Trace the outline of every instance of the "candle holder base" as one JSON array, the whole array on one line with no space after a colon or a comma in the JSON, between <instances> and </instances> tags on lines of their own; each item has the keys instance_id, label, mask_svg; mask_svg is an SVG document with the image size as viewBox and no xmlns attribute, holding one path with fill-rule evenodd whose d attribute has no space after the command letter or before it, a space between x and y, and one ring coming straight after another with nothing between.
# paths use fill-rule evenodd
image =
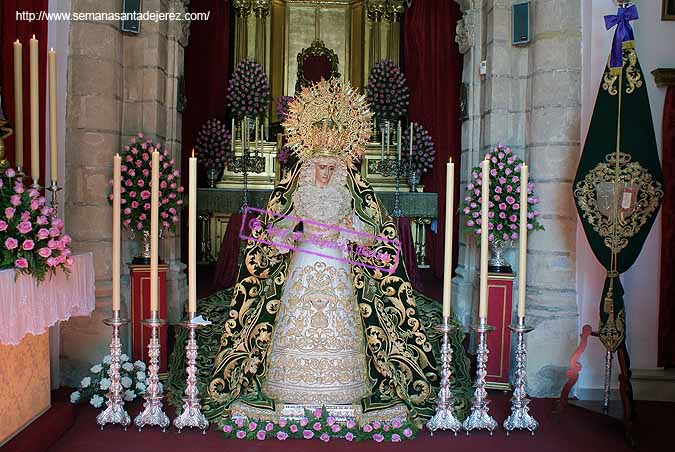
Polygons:
<instances>
[{"instance_id":1,"label":"candle holder base","mask_svg":"<svg viewBox=\"0 0 675 452\"><path fill-rule=\"evenodd\" d=\"M198 348L196 340L196 330L206 325L193 322L196 313L189 313L189 319L181 323L181 326L188 329L188 340L185 348L187 364L186 369L187 377L185 395L181 414L173 420L173 424L179 433L186 427L201 429L204 435L209 426L209 422L201 411L199 392L197 386L197 372L196 361L198 353Z\"/></svg>"},{"instance_id":2,"label":"candle holder base","mask_svg":"<svg viewBox=\"0 0 675 452\"><path fill-rule=\"evenodd\" d=\"M539 424L529 413L529 400L526 395L525 385L526 381L526 364L527 352L524 340L524 334L528 333L535 328L524 324L524 319L521 318L517 324L509 325L509 329L517 333L517 338L515 381L514 385L511 410L511 413L504 422L503 425L508 437L513 430L528 430L533 436L539 425Z\"/></svg>"},{"instance_id":3,"label":"candle holder base","mask_svg":"<svg viewBox=\"0 0 675 452\"><path fill-rule=\"evenodd\" d=\"M441 380L439 392L436 401L436 413L427 421L426 426L432 436L436 430L450 430L456 436L462 428L462 423L455 417L452 402L452 395L449 380L450 382L452 363L452 350L449 339L449 335L455 328L450 323L448 317L443 317L443 323L435 327L436 330L442 333L441 354Z\"/></svg>"},{"instance_id":4,"label":"candle holder base","mask_svg":"<svg viewBox=\"0 0 675 452\"><path fill-rule=\"evenodd\" d=\"M119 335L119 328L129 323L128 319L119 317L118 310L113 317L104 319L104 324L113 327L113 333L110 347L111 363L108 374L111 381L110 389L107 394L108 401L104 410L96 416L96 421L102 431L107 424L120 424L126 430L131 422L131 418L124 408L124 402L122 394L123 387L120 382L120 375L119 370L121 365L120 361L121 351L121 343Z\"/></svg>"},{"instance_id":5,"label":"candle holder base","mask_svg":"<svg viewBox=\"0 0 675 452\"><path fill-rule=\"evenodd\" d=\"M170 424L169 418L163 410L163 406L162 401L163 395L158 376L160 352L160 345L158 329L167 322L163 319L158 318L155 311L153 317L141 321L145 326L151 328L152 334L148 346L148 355L150 359L150 364L148 367L148 383L145 396L144 410L135 417L134 423L140 432L144 426L159 426L164 433Z\"/></svg>"},{"instance_id":6,"label":"candle holder base","mask_svg":"<svg viewBox=\"0 0 675 452\"><path fill-rule=\"evenodd\" d=\"M58 211L58 192L62 190L62 188L58 186L58 181L54 180L52 180L50 186L46 189L51 192L51 206L54 210Z\"/></svg>"},{"instance_id":7,"label":"candle holder base","mask_svg":"<svg viewBox=\"0 0 675 452\"><path fill-rule=\"evenodd\" d=\"M485 378L487 374L486 368L489 352L486 339L486 334L496 328L486 324L485 319L481 319L481 323L472 327L473 330L479 334L479 343L477 353L477 366L474 397L470 415L463 421L463 428L468 435L472 430L488 430L491 436L498 426L497 422L489 413L489 401L487 398L487 392L485 388Z\"/></svg>"}]
</instances>

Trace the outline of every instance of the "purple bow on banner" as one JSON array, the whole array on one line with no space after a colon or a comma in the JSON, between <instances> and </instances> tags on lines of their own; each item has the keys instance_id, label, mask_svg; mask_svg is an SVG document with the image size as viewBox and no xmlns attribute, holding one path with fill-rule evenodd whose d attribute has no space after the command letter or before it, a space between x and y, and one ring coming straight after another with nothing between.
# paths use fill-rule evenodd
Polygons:
<instances>
[{"instance_id":1,"label":"purple bow on banner","mask_svg":"<svg viewBox=\"0 0 675 452\"><path fill-rule=\"evenodd\" d=\"M617 27L613 38L610 60L610 69L621 69L623 65L622 54L623 42L634 41L634 33L629 21L639 19L636 5L632 5L627 8L620 7L616 15L608 15L604 16L606 28L608 30L615 26Z\"/></svg>"}]
</instances>

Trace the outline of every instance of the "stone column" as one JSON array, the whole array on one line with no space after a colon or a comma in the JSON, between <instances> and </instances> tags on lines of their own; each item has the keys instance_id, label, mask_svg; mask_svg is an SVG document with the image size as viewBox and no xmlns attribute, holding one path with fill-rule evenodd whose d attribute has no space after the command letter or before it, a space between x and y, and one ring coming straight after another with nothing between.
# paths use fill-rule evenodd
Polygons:
<instances>
[{"instance_id":1,"label":"stone column","mask_svg":"<svg viewBox=\"0 0 675 452\"><path fill-rule=\"evenodd\" d=\"M532 0L532 42L525 46L512 46L511 41L511 0L458 0L465 14L458 28L458 44L465 53L463 79L467 86L468 118L462 126L462 187L469 180L472 167L477 165L483 153L499 143L507 144L530 165L531 176L540 199L541 220L547 230L531 233L528 250L528 322L538 328L529 336L528 380L530 393L535 396L557 396L564 381L566 366L578 336L576 296L575 255L576 218L571 196L571 186L579 150L581 7L579 0ZM453 280L455 311L466 328L474 320L478 295L478 252L474 238L461 233L457 275ZM513 268L517 268L517 253L511 251L506 255ZM479 68L482 59L487 62L487 73L480 77Z\"/></svg>"},{"instance_id":2,"label":"stone column","mask_svg":"<svg viewBox=\"0 0 675 452\"><path fill-rule=\"evenodd\" d=\"M269 14L271 4L269 0L253 0L253 9L255 13L256 21L255 55L256 62L266 71L267 64L266 66L267 31L267 17Z\"/></svg>"},{"instance_id":3,"label":"stone column","mask_svg":"<svg viewBox=\"0 0 675 452\"><path fill-rule=\"evenodd\" d=\"M251 12L251 0L233 0L233 6L236 12L235 29L235 66L242 60L246 58L248 54L248 18Z\"/></svg>"},{"instance_id":4,"label":"stone column","mask_svg":"<svg viewBox=\"0 0 675 452\"><path fill-rule=\"evenodd\" d=\"M384 0L369 0L367 6L367 12L368 18L371 22L370 42L369 61L368 74L373 66L381 60L381 21L385 11L385 4Z\"/></svg>"},{"instance_id":5,"label":"stone column","mask_svg":"<svg viewBox=\"0 0 675 452\"><path fill-rule=\"evenodd\" d=\"M118 22L73 22L71 26L66 128L65 220L76 252L90 251L94 253L96 270L96 309L91 317L76 317L62 325L62 383L75 386L91 365L107 354L110 338L110 329L102 324L102 319L111 314L111 210L107 200L112 168L112 156L137 132L142 131L168 148L176 162L180 162L180 114L176 110L178 78L183 74L183 46L187 44L189 22L143 22L139 35L121 34ZM179 321L187 292L180 255L180 235L171 235L160 242L160 255L170 268L167 277L168 319L172 324ZM119 6L116 0L101 1L73 0L72 11L116 12ZM145 0L145 10L164 12L182 12L186 11L185 0ZM128 267L123 264L122 290L124 314L129 315L130 292ZM137 242L126 240L123 244L122 263L129 263L140 247ZM127 330L123 346L128 354L130 336Z\"/></svg>"}]
</instances>

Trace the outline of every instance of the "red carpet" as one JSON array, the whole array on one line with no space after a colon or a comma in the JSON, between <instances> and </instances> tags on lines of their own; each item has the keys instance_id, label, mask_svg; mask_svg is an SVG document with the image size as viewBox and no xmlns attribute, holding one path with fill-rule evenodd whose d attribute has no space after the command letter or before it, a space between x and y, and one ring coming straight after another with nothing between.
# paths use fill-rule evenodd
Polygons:
<instances>
[{"instance_id":1,"label":"red carpet","mask_svg":"<svg viewBox=\"0 0 675 452\"><path fill-rule=\"evenodd\" d=\"M22 431L10 441L2 447L2 452L43 452L58 441L59 438L73 426L75 419L75 407L69 402L68 398L70 393L63 390L52 391L52 407ZM3 413L3 415L11 415L11 413Z\"/></svg>"},{"instance_id":2,"label":"red carpet","mask_svg":"<svg viewBox=\"0 0 675 452\"><path fill-rule=\"evenodd\" d=\"M166 452L229 451L245 452L252 451L348 451L404 450L408 452L460 451L503 451L524 452L529 451L544 452L573 451L577 452L604 451L620 452L631 450L624 444L621 426L617 421L576 407L569 407L559 425L553 423L550 414L553 401L549 399L538 399L531 401L532 413L542 423L535 437L523 432L515 432L508 438L501 429L491 437L485 432L474 433L469 436L462 434L456 437L444 432L431 437L425 432L420 433L417 439L400 443L379 443L371 442L350 444L343 440L333 440L327 444L316 440L252 441L224 440L213 428L205 435L197 431L185 431L180 435L172 429L164 433L155 428L147 428L140 432L131 428L126 432L118 427L108 427L103 433L96 427L95 416L99 412L88 405L77 406L75 425L49 451L78 452L157 451ZM665 441L671 438L668 432L675 420L675 404L655 402L638 402L638 413L641 421L637 428L638 451L662 451L671 449ZM493 392L489 395L493 401L491 412L501 425L510 405L506 394ZM132 417L140 411L141 403L135 403L128 408Z\"/></svg>"}]
</instances>

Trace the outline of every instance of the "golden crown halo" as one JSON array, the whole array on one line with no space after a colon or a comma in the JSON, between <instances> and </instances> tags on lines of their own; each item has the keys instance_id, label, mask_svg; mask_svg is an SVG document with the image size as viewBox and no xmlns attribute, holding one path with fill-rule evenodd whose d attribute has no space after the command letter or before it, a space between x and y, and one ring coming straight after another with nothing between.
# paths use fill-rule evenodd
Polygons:
<instances>
[{"instance_id":1,"label":"golden crown halo","mask_svg":"<svg viewBox=\"0 0 675 452\"><path fill-rule=\"evenodd\" d=\"M283 124L286 131L287 144L303 163L316 156L327 156L339 158L350 164L359 159L365 154L365 147L371 136L370 122L373 114L369 109L364 95L360 95L349 85L342 86L337 79L323 80L311 86L303 88L299 95L289 103L287 117Z\"/></svg>"}]
</instances>

